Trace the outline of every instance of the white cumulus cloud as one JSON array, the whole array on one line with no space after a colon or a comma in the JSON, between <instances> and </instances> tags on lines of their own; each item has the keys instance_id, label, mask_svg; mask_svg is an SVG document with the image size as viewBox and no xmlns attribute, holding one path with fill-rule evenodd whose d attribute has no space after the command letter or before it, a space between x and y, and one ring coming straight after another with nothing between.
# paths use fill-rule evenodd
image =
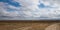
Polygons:
<instances>
[{"instance_id":1,"label":"white cumulus cloud","mask_svg":"<svg viewBox=\"0 0 60 30\"><path fill-rule=\"evenodd\" d=\"M43 17L54 18L60 18L60 1L58 0L13 0L14 2L18 2L21 6L22 7L17 7L7 4L9 3L0 2L0 16L4 16L13 17L14 20L15 18L16 17L20 17L21 18L22 17L26 17L26 18L30 17L37 18L35 17L39 18ZM41 4L39 3L43 3L43 4L48 7L45 8L40 8L37 6ZM16 11L10 12L6 11L10 9L14 10ZM17 18L17 19L18 19L18 18Z\"/></svg>"}]
</instances>

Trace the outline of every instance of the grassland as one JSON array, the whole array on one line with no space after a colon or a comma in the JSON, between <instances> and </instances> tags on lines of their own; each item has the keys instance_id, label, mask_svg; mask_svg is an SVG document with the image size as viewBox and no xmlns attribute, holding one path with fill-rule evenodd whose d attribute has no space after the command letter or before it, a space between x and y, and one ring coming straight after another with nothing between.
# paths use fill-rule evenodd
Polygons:
<instances>
[{"instance_id":1,"label":"grassland","mask_svg":"<svg viewBox=\"0 0 60 30\"><path fill-rule=\"evenodd\" d=\"M60 23L60 21L0 21L0 30L22 30L26 28L27 28L31 27L30 28L30 30L43 30L50 25L57 23ZM29 29L28 29L28 30L29 30Z\"/></svg>"}]
</instances>

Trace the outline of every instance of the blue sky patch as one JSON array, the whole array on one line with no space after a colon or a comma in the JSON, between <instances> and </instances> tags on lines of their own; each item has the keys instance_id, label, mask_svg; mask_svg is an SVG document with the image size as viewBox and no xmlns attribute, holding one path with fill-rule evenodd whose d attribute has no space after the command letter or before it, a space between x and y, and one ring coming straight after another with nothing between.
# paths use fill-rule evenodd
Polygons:
<instances>
[{"instance_id":1,"label":"blue sky patch","mask_svg":"<svg viewBox=\"0 0 60 30\"><path fill-rule=\"evenodd\" d=\"M17 2L12 1L14 0L0 0L0 2L9 3L7 4L12 5L16 7L20 7L21 5Z\"/></svg>"},{"instance_id":2,"label":"blue sky patch","mask_svg":"<svg viewBox=\"0 0 60 30\"><path fill-rule=\"evenodd\" d=\"M37 6L40 8L45 8L45 5L42 3L39 3L41 4Z\"/></svg>"}]
</instances>

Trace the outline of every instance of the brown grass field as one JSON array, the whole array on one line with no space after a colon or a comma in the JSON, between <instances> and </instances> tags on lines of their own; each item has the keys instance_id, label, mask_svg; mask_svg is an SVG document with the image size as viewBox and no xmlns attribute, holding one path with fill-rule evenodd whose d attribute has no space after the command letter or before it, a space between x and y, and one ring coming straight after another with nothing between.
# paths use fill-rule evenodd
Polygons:
<instances>
[{"instance_id":1,"label":"brown grass field","mask_svg":"<svg viewBox=\"0 0 60 30\"><path fill-rule=\"evenodd\" d=\"M50 25L58 23L60 23L60 21L0 21L0 30L46 30L44 29Z\"/></svg>"}]
</instances>

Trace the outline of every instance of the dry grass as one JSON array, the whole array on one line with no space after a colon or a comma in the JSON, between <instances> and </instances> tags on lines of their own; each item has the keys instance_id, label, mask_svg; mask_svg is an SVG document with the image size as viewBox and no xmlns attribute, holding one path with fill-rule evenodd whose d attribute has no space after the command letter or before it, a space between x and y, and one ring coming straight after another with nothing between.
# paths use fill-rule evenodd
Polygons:
<instances>
[{"instance_id":1,"label":"dry grass","mask_svg":"<svg viewBox=\"0 0 60 30\"><path fill-rule=\"evenodd\" d=\"M49 21L51 22L45 21L37 21L39 22L34 21L26 22L28 21L23 22L25 21L18 21L12 22L14 21L7 21L9 22L6 21L4 22L0 22L0 30L43 30L47 27L52 24L59 23L60 23L60 22L55 22L51 21L53 22Z\"/></svg>"}]
</instances>

